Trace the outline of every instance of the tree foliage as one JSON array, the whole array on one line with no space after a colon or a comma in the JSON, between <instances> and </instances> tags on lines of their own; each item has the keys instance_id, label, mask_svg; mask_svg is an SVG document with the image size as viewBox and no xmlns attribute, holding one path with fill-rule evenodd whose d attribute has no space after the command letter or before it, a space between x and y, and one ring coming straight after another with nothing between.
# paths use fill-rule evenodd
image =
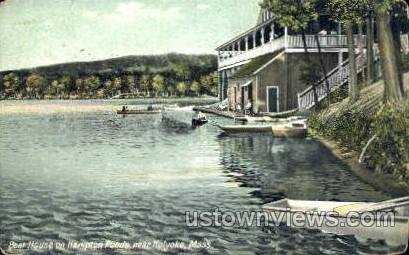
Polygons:
<instances>
[{"instance_id":1,"label":"tree foliage","mask_svg":"<svg viewBox=\"0 0 409 255\"><path fill-rule=\"evenodd\" d=\"M165 93L174 95L176 91L176 83L185 82L187 91L187 84L191 84L196 81L200 83L199 89L201 94L209 94L217 90L211 86L217 86L217 81L213 83L207 82L202 86L201 80L210 80L204 77L212 76L217 66L217 58L212 55L190 55L169 54L165 55L129 57L85 63L71 63L45 67L40 67L33 70L23 70L0 73L0 98L70 98L74 99L101 98L110 98L119 94L134 96L153 96ZM36 89L34 94L34 86L27 86L27 78L34 73L43 77L42 82L44 89ZM192 96L194 94L185 93Z\"/></svg>"},{"instance_id":2,"label":"tree foliage","mask_svg":"<svg viewBox=\"0 0 409 255\"><path fill-rule=\"evenodd\" d=\"M310 22L317 19L318 16L315 5L318 0L268 0L261 3L261 7L265 8L272 12L275 16L277 21L280 25L284 27L288 27L296 31L304 30Z\"/></svg>"},{"instance_id":3,"label":"tree foliage","mask_svg":"<svg viewBox=\"0 0 409 255\"><path fill-rule=\"evenodd\" d=\"M42 76L38 74L32 74L27 78L26 83L26 90L28 94L35 98L39 99L43 97L45 89L47 84L45 78Z\"/></svg>"}]
</instances>

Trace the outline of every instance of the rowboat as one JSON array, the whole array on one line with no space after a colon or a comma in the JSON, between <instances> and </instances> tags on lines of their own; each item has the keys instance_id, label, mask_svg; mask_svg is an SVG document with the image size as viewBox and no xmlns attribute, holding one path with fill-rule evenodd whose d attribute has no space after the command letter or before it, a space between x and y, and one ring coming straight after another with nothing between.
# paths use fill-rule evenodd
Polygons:
<instances>
[{"instance_id":1,"label":"rowboat","mask_svg":"<svg viewBox=\"0 0 409 255\"><path fill-rule=\"evenodd\" d=\"M219 126L224 132L229 133L267 133L271 132L272 128L272 126L268 125L228 125L226 126Z\"/></svg>"},{"instance_id":2,"label":"rowboat","mask_svg":"<svg viewBox=\"0 0 409 255\"><path fill-rule=\"evenodd\" d=\"M407 249L409 234L409 199L407 197L378 203L354 202L311 201L284 199L263 205L263 211L268 213L270 220L277 224L285 224L290 227L299 228L319 229L323 232L339 235L352 235L361 239L384 240L389 245L402 249L404 253Z\"/></svg>"},{"instance_id":3,"label":"rowboat","mask_svg":"<svg viewBox=\"0 0 409 255\"><path fill-rule=\"evenodd\" d=\"M132 114L160 114L161 112L161 110L124 110L126 111L121 110L117 110L117 114L129 115Z\"/></svg>"},{"instance_id":4,"label":"rowboat","mask_svg":"<svg viewBox=\"0 0 409 255\"><path fill-rule=\"evenodd\" d=\"M274 137L295 137L302 138L307 135L307 128L303 126L302 127L298 126L286 125L231 125L229 126L218 126L226 133L272 133Z\"/></svg>"},{"instance_id":5,"label":"rowboat","mask_svg":"<svg viewBox=\"0 0 409 255\"><path fill-rule=\"evenodd\" d=\"M193 118L192 121L192 125L193 127L197 127L208 123L208 120L207 119L199 118Z\"/></svg>"}]
</instances>

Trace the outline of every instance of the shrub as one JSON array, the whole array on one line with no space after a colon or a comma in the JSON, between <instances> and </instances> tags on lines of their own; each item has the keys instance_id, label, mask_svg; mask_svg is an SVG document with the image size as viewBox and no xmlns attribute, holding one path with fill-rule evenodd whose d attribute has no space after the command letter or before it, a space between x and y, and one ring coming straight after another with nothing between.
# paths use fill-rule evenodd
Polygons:
<instances>
[{"instance_id":1,"label":"shrub","mask_svg":"<svg viewBox=\"0 0 409 255\"><path fill-rule=\"evenodd\" d=\"M367 162L369 166L379 173L385 173L392 174L403 181L409 181L409 101L401 106L390 105L390 104L382 106L376 115L373 123L373 127L375 132L376 138L370 146L369 146L367 154Z\"/></svg>"},{"instance_id":2,"label":"shrub","mask_svg":"<svg viewBox=\"0 0 409 255\"><path fill-rule=\"evenodd\" d=\"M309 119L309 123L310 127L320 134L326 137L336 141L343 147L356 152L360 153L372 136L377 135L368 148L365 155L365 162L369 168L378 173L391 174L401 181L409 182L409 101L401 105L383 105L374 116L368 115L363 110L349 109L341 109L335 114L329 114L325 111L313 114Z\"/></svg>"}]
</instances>

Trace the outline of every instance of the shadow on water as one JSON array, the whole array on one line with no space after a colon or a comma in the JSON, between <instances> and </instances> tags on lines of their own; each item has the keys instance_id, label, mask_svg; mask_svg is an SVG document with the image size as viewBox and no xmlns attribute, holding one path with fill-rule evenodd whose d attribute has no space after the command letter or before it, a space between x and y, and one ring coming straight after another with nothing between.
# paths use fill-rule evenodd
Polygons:
<instances>
[{"instance_id":1,"label":"shadow on water","mask_svg":"<svg viewBox=\"0 0 409 255\"><path fill-rule=\"evenodd\" d=\"M160 126L165 132L176 133L185 133L193 130L192 125L187 123L178 121L175 119L162 116L162 120Z\"/></svg>"}]
</instances>

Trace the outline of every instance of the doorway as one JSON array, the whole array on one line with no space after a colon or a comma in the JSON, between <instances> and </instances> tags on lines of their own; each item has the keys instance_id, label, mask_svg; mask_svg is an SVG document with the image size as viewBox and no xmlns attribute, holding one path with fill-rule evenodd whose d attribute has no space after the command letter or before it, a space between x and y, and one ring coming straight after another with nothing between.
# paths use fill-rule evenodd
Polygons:
<instances>
[{"instance_id":1,"label":"doorway","mask_svg":"<svg viewBox=\"0 0 409 255\"><path fill-rule=\"evenodd\" d=\"M276 86L268 86L267 89L267 108L268 112L276 113L279 112L279 88Z\"/></svg>"}]
</instances>

